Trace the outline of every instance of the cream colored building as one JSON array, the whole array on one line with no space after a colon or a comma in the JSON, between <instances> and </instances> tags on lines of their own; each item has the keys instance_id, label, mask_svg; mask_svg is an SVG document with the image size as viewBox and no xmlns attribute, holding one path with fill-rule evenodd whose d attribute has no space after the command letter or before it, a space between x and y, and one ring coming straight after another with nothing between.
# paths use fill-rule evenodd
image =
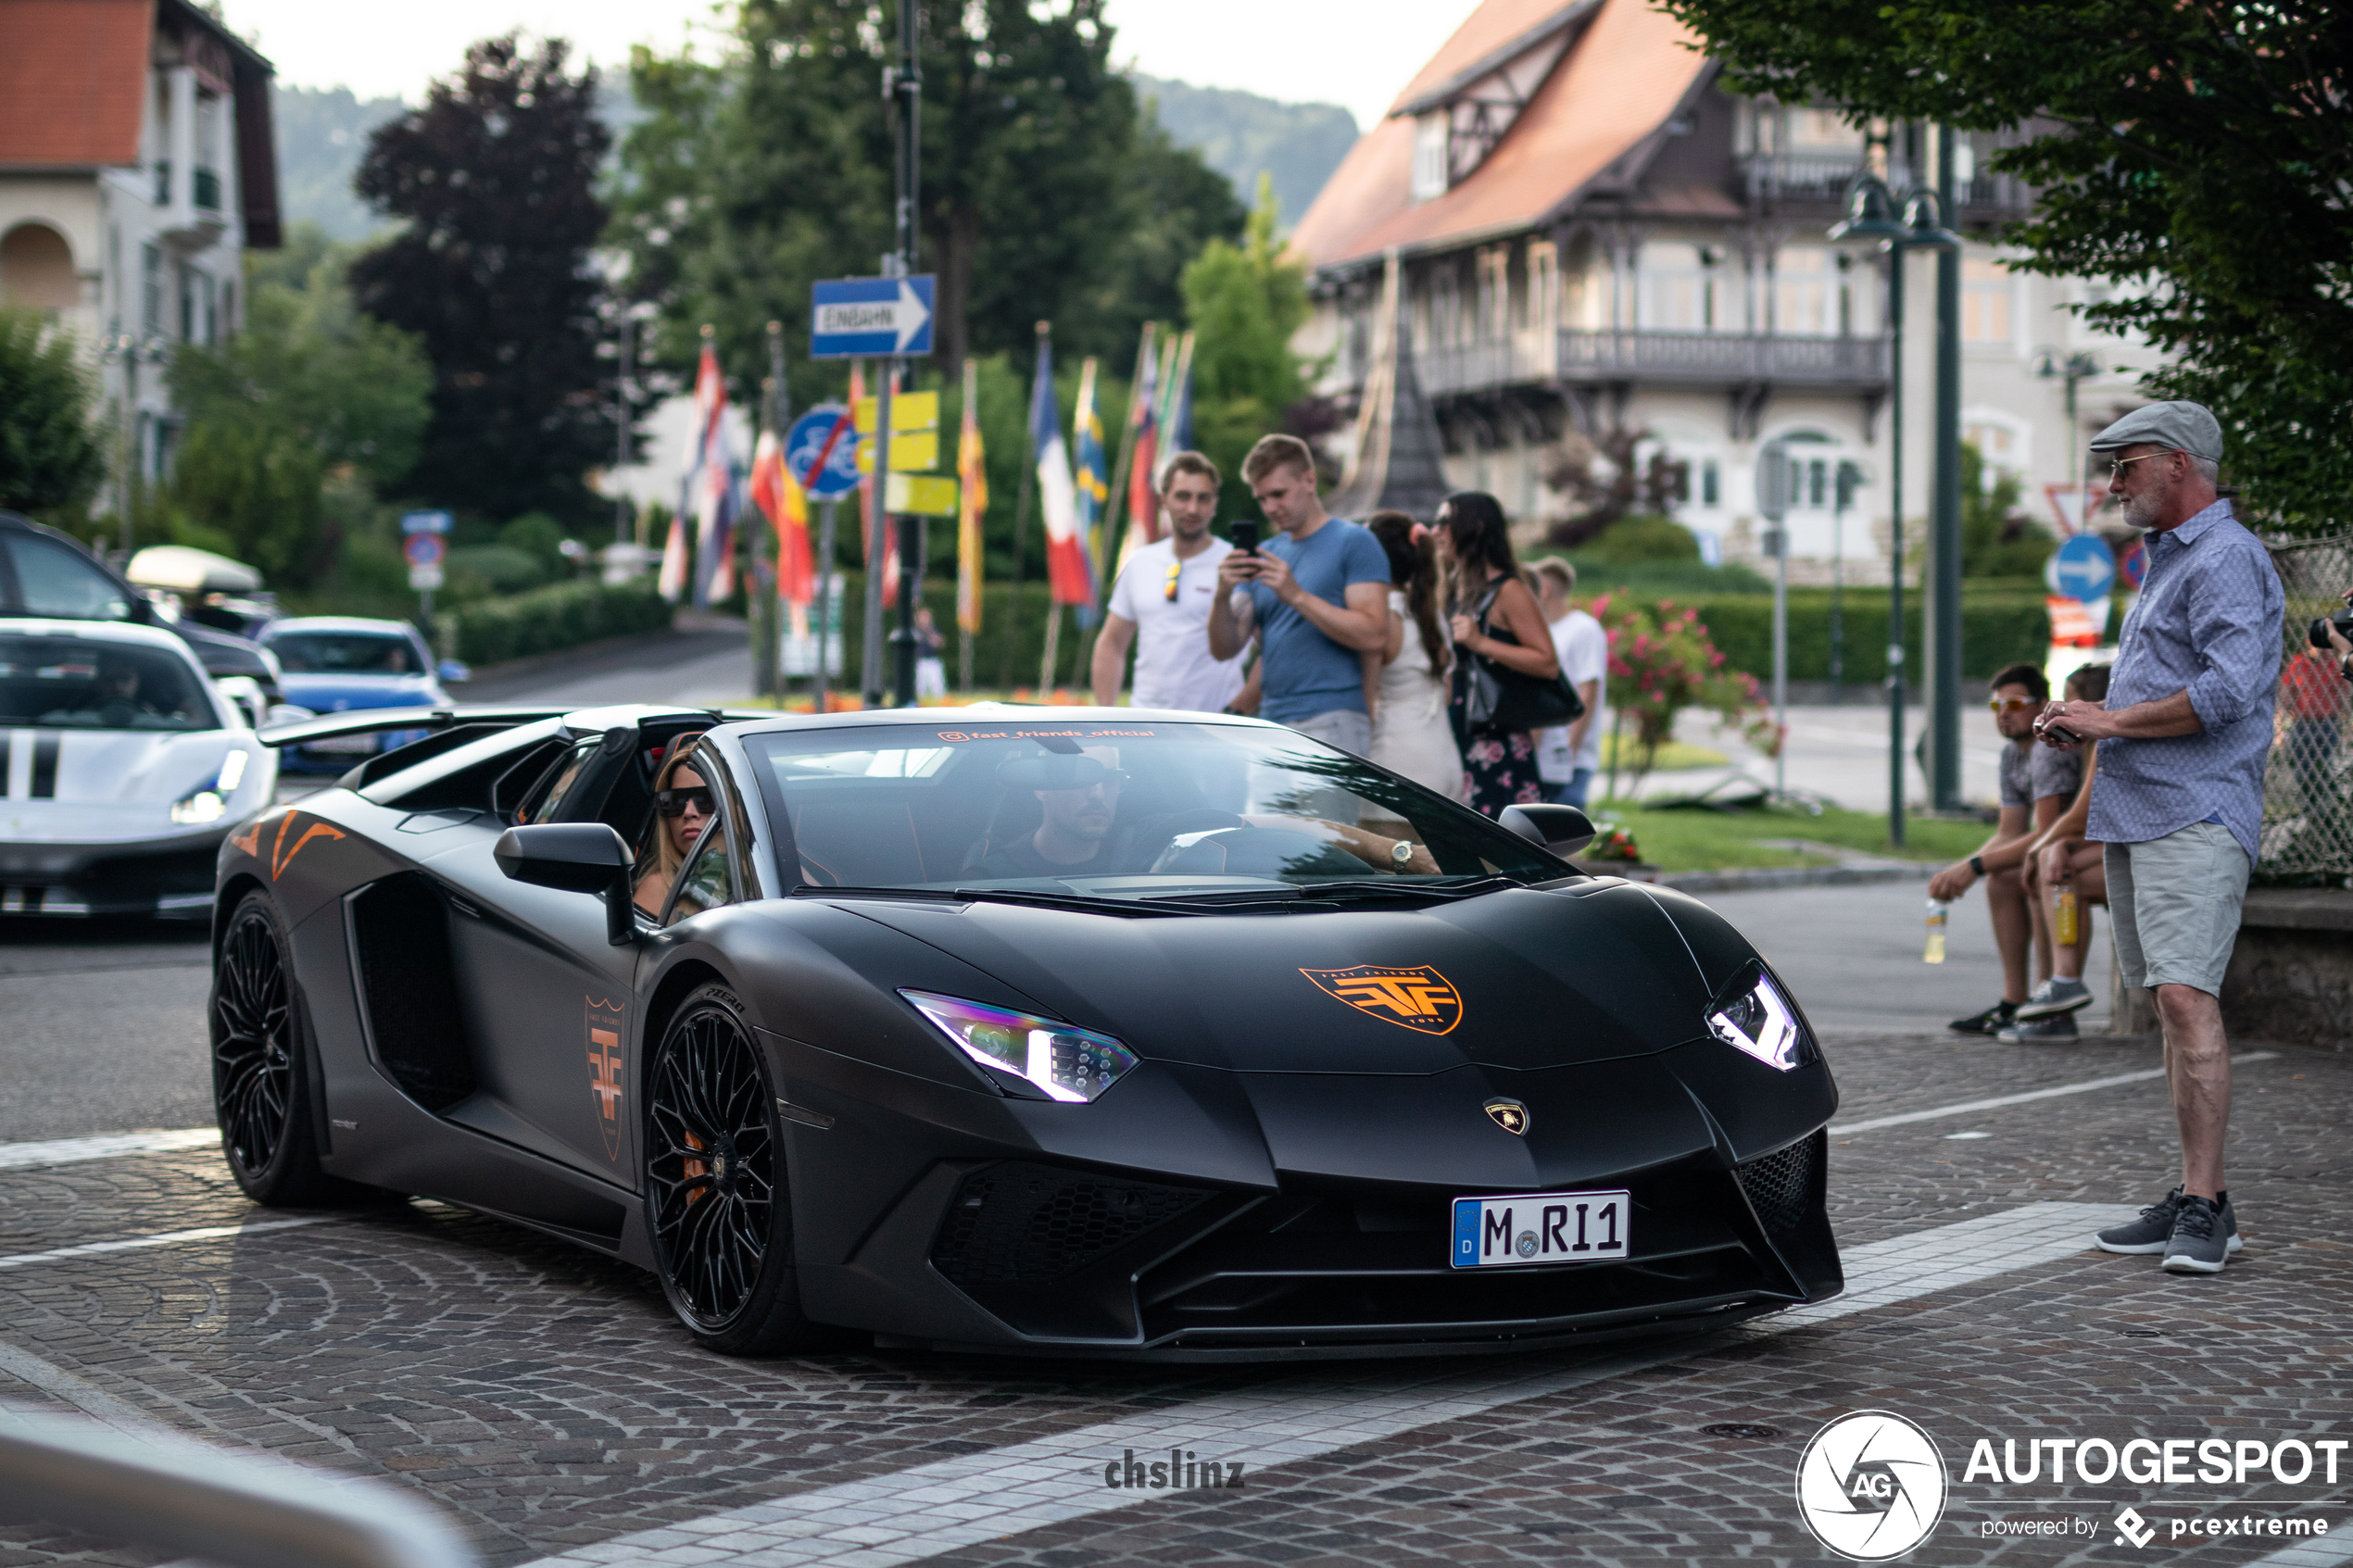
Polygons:
<instances>
[{"instance_id":1,"label":"cream colored building","mask_svg":"<svg viewBox=\"0 0 2353 1568\"><path fill-rule=\"evenodd\" d=\"M1679 24L1642 0L1486 0L1359 142L1301 222L1292 244L1312 267L1315 312L1294 346L1329 366L1322 389L1360 416L1340 442L1352 469L1342 505L1403 504L1423 515L1451 487L1490 490L1534 537L1572 508L1546 475L1609 432L1644 432L1637 464L1664 456L1678 498L1673 510L1712 557L1754 564L1759 558L1755 480L1759 447L1778 438L1799 458L1798 503L1789 518L1792 578L1826 582L1838 559L1850 582L1885 582L1894 504L1887 263L1830 244L1851 179L1868 163L1899 190L1934 165L1933 131L1897 126L1879 154L1834 112L1732 94ZM2070 310L2094 285L2011 272L1994 238L2000 225L2026 215L2032 193L1983 168L1998 139L1979 134L1957 146L1961 232L1962 434L2027 487L2024 509L2055 533L2071 524L2086 436L2142 400L2133 388L2154 357L2140 345L2088 330ZM1904 513L1917 540L1929 505L1936 262L1916 252L1907 274L1904 341ZM2076 430L2070 429L2059 367L2088 353L2098 370L2078 385ZM1863 476L1849 510L1835 507L1842 461Z\"/></svg>"},{"instance_id":2,"label":"cream colored building","mask_svg":"<svg viewBox=\"0 0 2353 1568\"><path fill-rule=\"evenodd\" d=\"M7 0L0 5L0 302L41 310L78 338L100 366L104 396L123 455L152 479L167 471L178 423L165 380L170 356L181 343L217 343L242 320L242 257L247 248L273 248L281 243L269 62L207 14L181 0Z\"/></svg>"}]
</instances>

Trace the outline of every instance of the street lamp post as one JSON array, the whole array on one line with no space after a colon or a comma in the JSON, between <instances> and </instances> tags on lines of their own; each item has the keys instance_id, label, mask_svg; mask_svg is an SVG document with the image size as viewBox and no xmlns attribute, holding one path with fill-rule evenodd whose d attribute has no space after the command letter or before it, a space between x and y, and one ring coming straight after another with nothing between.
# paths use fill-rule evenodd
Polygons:
<instances>
[{"instance_id":1,"label":"street lamp post","mask_svg":"<svg viewBox=\"0 0 2353 1568\"><path fill-rule=\"evenodd\" d=\"M138 385L140 366L162 364L169 358L170 345L161 336L153 334L143 337L118 332L101 340L100 358L103 362L125 367L125 390L122 407L122 485L120 502L120 548L125 562L132 551L133 513L145 465L145 444L139 435Z\"/></svg>"},{"instance_id":2,"label":"street lamp post","mask_svg":"<svg viewBox=\"0 0 2353 1568\"><path fill-rule=\"evenodd\" d=\"M1959 244L1938 246L1937 267L1933 495L1928 634L1924 640L1929 664L1928 723L1931 804L1940 814L1960 809L1959 721L1961 596L1959 457ZM1957 132L1945 125L1937 129L1937 202L1945 212L1956 212Z\"/></svg>"},{"instance_id":3,"label":"street lamp post","mask_svg":"<svg viewBox=\"0 0 2353 1568\"><path fill-rule=\"evenodd\" d=\"M886 92L898 102L899 157L895 228L897 244L895 275L912 275L918 257L921 77L918 46L916 0L899 0L900 64L886 75ZM917 640L914 624L919 573L922 568L924 518L911 511L899 519L898 624L891 636L895 657L894 707L915 706ZM883 505L890 484L887 462L889 439L889 368L886 366L874 483Z\"/></svg>"},{"instance_id":4,"label":"street lamp post","mask_svg":"<svg viewBox=\"0 0 2353 1568\"><path fill-rule=\"evenodd\" d=\"M1887 691L1889 702L1889 829L1891 845L1901 847L1905 842L1905 713L1903 546L1903 364L1905 254L1908 249L1957 247L1959 239L1943 228L1932 192L1914 191L1900 220L1885 182L1866 170L1850 187L1847 217L1828 232L1831 242L1858 249L1884 251L1889 258L1889 304L1891 366L1891 564Z\"/></svg>"},{"instance_id":5,"label":"street lamp post","mask_svg":"<svg viewBox=\"0 0 2353 1568\"><path fill-rule=\"evenodd\" d=\"M2078 416L2078 383L2101 374L2102 367L2096 356L2085 350L2062 355L2059 350L2046 347L2036 349L2033 360L2034 374L2045 380L2063 376L2069 451L2083 452ZM2076 528L2080 532L2089 531L2093 488L2086 454L2076 474L2078 484Z\"/></svg>"}]
</instances>

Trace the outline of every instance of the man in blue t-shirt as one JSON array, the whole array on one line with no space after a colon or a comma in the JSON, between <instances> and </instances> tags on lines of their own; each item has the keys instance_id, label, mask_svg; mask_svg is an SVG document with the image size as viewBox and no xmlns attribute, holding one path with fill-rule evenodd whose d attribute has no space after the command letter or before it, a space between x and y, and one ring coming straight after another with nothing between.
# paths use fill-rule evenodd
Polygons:
<instances>
[{"instance_id":1,"label":"man in blue t-shirt","mask_svg":"<svg viewBox=\"0 0 2353 1568\"><path fill-rule=\"evenodd\" d=\"M1363 655L1383 647L1390 579L1386 552L1368 530L1327 514L1316 493L1313 458L1303 441L1277 433L1261 438L1244 460L1241 470L1266 519L1279 533L1254 552L1233 551L1219 567L1220 592L1212 607L1208 631L1212 656L1222 660L1240 653L1256 627L1262 638L1263 682L1259 715L1361 757L1371 751L1371 718L1365 704Z\"/></svg>"}]
</instances>

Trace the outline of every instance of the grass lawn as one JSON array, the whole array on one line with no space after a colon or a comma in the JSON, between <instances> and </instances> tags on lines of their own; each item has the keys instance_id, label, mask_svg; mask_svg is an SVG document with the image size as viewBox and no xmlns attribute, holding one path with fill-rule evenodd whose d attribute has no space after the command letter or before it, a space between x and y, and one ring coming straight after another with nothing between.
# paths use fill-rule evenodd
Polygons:
<instances>
[{"instance_id":1,"label":"grass lawn","mask_svg":"<svg viewBox=\"0 0 2353 1568\"><path fill-rule=\"evenodd\" d=\"M1982 843L1992 830L1981 822L1907 818L1906 845L1898 851L1888 844L1885 815L1828 809L1818 817L1790 810L1759 809L1730 813L1699 810L1650 810L1615 800L1596 809L1596 815L1612 820L1632 834L1646 861L1668 871L1835 864L1831 855L1766 846L1758 841L1798 839L1884 855L1944 863L1965 858Z\"/></svg>"}]
</instances>

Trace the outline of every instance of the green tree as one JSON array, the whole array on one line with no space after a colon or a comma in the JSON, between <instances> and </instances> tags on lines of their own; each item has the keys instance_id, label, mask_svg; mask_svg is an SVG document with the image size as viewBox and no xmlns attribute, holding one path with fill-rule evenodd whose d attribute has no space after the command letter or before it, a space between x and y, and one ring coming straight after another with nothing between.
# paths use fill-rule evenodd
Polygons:
<instances>
[{"instance_id":1,"label":"green tree","mask_svg":"<svg viewBox=\"0 0 2353 1568\"><path fill-rule=\"evenodd\" d=\"M2343 87L2353 68L2353 35L2343 6L2296 0L2259 6L2153 5L2145 0L2016 0L1997 6L1950 0L1663 0L1664 7L1694 30L1743 90L1839 104L1855 115L1925 120L2017 136L1991 163L2041 187L2033 218L2005 234L2030 271L2113 279L2129 285L2085 313L2101 325L2137 329L2174 361L2145 383L2154 394L2197 398L2214 408L2229 433L2228 462L2254 510L2278 528L2305 532L2341 519L2353 482L2353 446L2337 438L2353 421L2353 206L2343 198L2353 173L2353 112Z\"/></svg>"},{"instance_id":2,"label":"green tree","mask_svg":"<svg viewBox=\"0 0 2353 1568\"><path fill-rule=\"evenodd\" d=\"M2038 576L2056 544L2050 534L2020 510L2023 483L2014 472L1995 468L1988 479L1987 468L1976 445L1963 442L1960 450L1962 575L1970 578Z\"/></svg>"},{"instance_id":3,"label":"green tree","mask_svg":"<svg viewBox=\"0 0 2353 1568\"><path fill-rule=\"evenodd\" d=\"M91 422L94 386L71 334L51 327L37 311L0 308L0 507L65 521L75 521L95 492L106 469L102 439Z\"/></svg>"},{"instance_id":4,"label":"green tree","mask_svg":"<svg viewBox=\"0 0 2353 1568\"><path fill-rule=\"evenodd\" d=\"M1041 8L1023 0L922 0L922 157L919 270L938 274L938 363L952 383L966 355L1031 357L1035 320L1052 320L1059 356L1104 355L1124 370L1142 320L1174 316L1178 271L1207 236L1239 234L1243 214L1221 179L1144 121L1129 82L1111 67L1112 32L1100 0ZM719 59L635 54L630 88L645 117L624 139L613 238L631 255L630 292L665 307L657 356L682 370L698 352L700 325L714 324L722 363L749 388L766 371L766 322L782 320L789 352L806 349L810 282L826 277L871 273L894 241L892 113L875 87L896 55L894 11L872 12L863 0L746 0Z\"/></svg>"},{"instance_id":5,"label":"green tree","mask_svg":"<svg viewBox=\"0 0 2353 1568\"><path fill-rule=\"evenodd\" d=\"M403 489L496 518L540 508L575 516L593 507L583 475L610 458L612 430L600 400L596 307L601 292L589 258L609 218L596 187L611 136L596 115L596 73L567 73L568 44L554 38L527 54L512 34L473 44L458 74L432 85L425 106L376 130L354 183L358 194L407 226L352 264L352 286L362 310L422 338L433 366L432 417Z\"/></svg>"},{"instance_id":6,"label":"green tree","mask_svg":"<svg viewBox=\"0 0 2353 1568\"><path fill-rule=\"evenodd\" d=\"M169 495L175 541L225 553L259 570L268 584L277 587L306 585L323 567L320 523L325 467L320 454L288 425L263 420L219 420L192 424L176 455Z\"/></svg>"},{"instance_id":7,"label":"green tree","mask_svg":"<svg viewBox=\"0 0 2353 1568\"><path fill-rule=\"evenodd\" d=\"M1239 245L1213 238L1182 275L1188 321L1197 335L1194 355L1194 422L1197 445L1217 464L1226 477L1224 511L1230 516L1254 508L1239 476L1240 460L1259 436L1286 428L1287 418L1306 395L1306 377L1289 343L1309 313L1304 269L1286 258L1271 181L1262 174L1258 200Z\"/></svg>"},{"instance_id":8,"label":"green tree","mask_svg":"<svg viewBox=\"0 0 2353 1568\"><path fill-rule=\"evenodd\" d=\"M353 251L329 244L315 225L296 225L282 257L257 252L247 270L248 303L245 329L215 347L183 345L170 369L174 395L191 425L266 423L297 434L330 467L347 465L378 487L396 482L414 464L427 419L433 373L418 338L358 311L345 274Z\"/></svg>"}]
</instances>

